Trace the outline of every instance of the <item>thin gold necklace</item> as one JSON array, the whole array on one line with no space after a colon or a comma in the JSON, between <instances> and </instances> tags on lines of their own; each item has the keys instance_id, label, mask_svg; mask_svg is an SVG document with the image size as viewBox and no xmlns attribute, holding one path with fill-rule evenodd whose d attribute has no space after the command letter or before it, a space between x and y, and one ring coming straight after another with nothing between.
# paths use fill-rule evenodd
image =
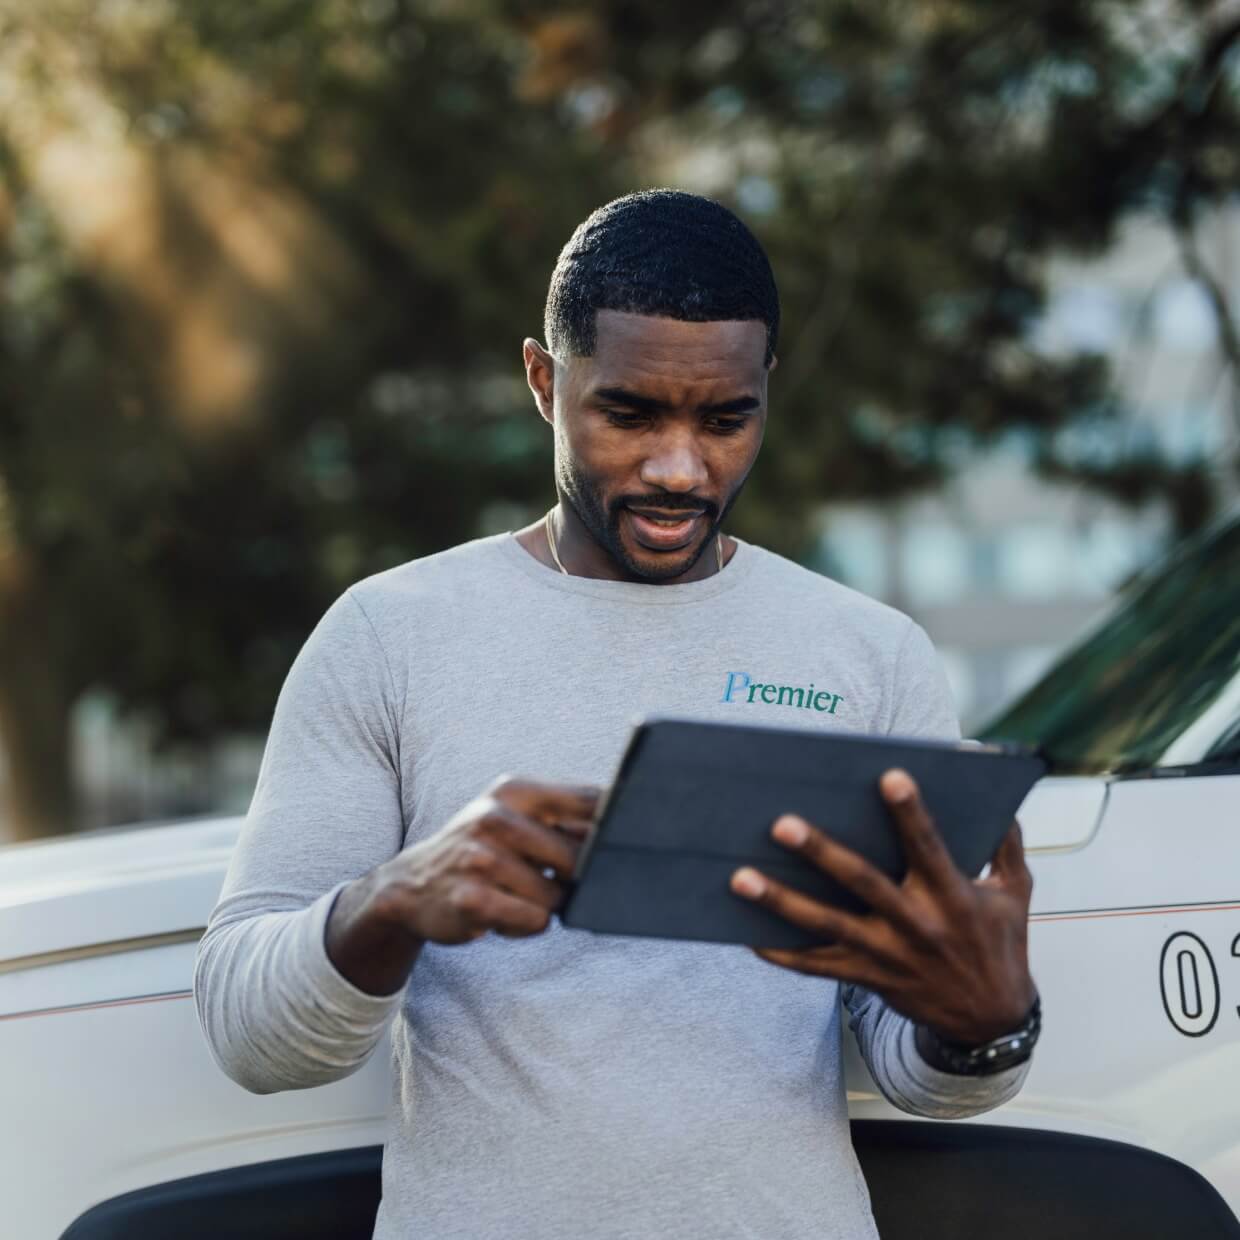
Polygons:
<instances>
[{"instance_id":1,"label":"thin gold necklace","mask_svg":"<svg viewBox=\"0 0 1240 1240\"><path fill-rule=\"evenodd\" d=\"M544 521L544 525L550 553L555 564L561 573L565 575L570 575L559 556L551 519L553 509L546 514ZM721 534L717 533L715 542L716 552L717 572L722 570L724 562L723 555L722 538Z\"/></svg>"}]
</instances>

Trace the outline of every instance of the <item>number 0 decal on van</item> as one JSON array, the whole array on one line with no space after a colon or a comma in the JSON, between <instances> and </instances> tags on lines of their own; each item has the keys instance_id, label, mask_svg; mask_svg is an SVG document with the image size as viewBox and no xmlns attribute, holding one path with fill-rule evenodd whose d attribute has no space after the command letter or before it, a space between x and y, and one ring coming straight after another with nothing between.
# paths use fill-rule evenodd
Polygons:
<instances>
[{"instance_id":1,"label":"number 0 decal on van","mask_svg":"<svg viewBox=\"0 0 1240 1240\"><path fill-rule=\"evenodd\" d=\"M1220 1004L1218 976L1211 954L1202 940L1190 932L1182 931L1171 936L1164 945L1160 964L1162 997L1164 1008L1171 1023L1182 1034L1189 1037L1199 1037L1209 1032L1217 1020Z\"/></svg>"}]
</instances>

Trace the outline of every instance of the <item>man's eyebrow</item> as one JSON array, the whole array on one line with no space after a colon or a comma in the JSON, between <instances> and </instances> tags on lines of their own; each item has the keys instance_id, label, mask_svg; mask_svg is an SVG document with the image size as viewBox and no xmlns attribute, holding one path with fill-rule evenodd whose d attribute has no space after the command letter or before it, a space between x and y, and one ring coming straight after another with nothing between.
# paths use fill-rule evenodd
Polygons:
<instances>
[{"instance_id":1,"label":"man's eyebrow","mask_svg":"<svg viewBox=\"0 0 1240 1240\"><path fill-rule=\"evenodd\" d=\"M593 396L596 400L648 413L667 412L671 407L668 403L653 397L645 396L621 387L604 387L596 390ZM709 403L698 406L698 412L712 414L736 414L747 413L759 408L761 402L757 397L746 395L723 401Z\"/></svg>"},{"instance_id":2,"label":"man's eyebrow","mask_svg":"<svg viewBox=\"0 0 1240 1240\"><path fill-rule=\"evenodd\" d=\"M760 400L753 396L743 396L729 400L701 405L698 412L708 413L725 414L731 413L736 414L750 412L760 407Z\"/></svg>"},{"instance_id":3,"label":"man's eyebrow","mask_svg":"<svg viewBox=\"0 0 1240 1240\"><path fill-rule=\"evenodd\" d=\"M640 412L654 413L667 411L671 407L667 403L656 398L645 396L620 387L604 387L596 390L593 395L595 400L624 406Z\"/></svg>"}]
</instances>

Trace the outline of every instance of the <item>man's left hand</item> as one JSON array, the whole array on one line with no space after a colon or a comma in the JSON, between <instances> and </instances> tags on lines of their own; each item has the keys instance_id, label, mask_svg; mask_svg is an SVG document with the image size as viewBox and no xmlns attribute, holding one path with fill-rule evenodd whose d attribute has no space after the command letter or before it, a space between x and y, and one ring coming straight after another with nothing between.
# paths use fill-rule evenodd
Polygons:
<instances>
[{"instance_id":1,"label":"man's left hand","mask_svg":"<svg viewBox=\"0 0 1240 1240\"><path fill-rule=\"evenodd\" d=\"M898 885L856 853L796 816L783 816L774 823L772 836L858 896L871 911L857 915L823 904L747 867L733 874L731 889L824 939L824 945L800 950L754 949L763 959L783 967L865 986L879 994L894 1009L951 1042L977 1046L1019 1027L1036 995L1027 960L1027 926L1032 884L1016 822L1000 844L985 878L970 880L958 870L923 803L914 780L902 770L885 773L879 787L900 833L908 865L907 877Z\"/></svg>"}]
</instances>

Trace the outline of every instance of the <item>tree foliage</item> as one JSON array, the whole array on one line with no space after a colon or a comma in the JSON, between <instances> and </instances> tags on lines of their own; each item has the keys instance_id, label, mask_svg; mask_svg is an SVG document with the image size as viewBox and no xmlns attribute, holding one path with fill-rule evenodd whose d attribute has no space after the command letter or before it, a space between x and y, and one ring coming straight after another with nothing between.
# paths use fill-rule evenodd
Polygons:
<instances>
[{"instance_id":1,"label":"tree foliage","mask_svg":"<svg viewBox=\"0 0 1240 1240\"><path fill-rule=\"evenodd\" d=\"M1099 357L1040 354L1031 331L1044 304L1044 260L1054 252L1102 250L1130 213L1157 211L1178 230L1190 274L1211 292L1227 347L1230 306L1195 244L1199 216L1234 195L1240 170L1234 48L1240 25L1211 4L917 2L612 0L580 9L510 0L165 0L155 3L0 0L0 360L0 741L9 756L12 814L25 834L61 829L73 814L64 786L64 719L82 692L100 686L155 719L171 743L264 724L290 658L331 597L355 578L531 514L550 503L549 442L520 381L520 338L539 334L545 284L559 247L590 208L631 187L671 183L702 189L740 209L772 252L786 319L767 447L736 519L737 531L795 555L806 551L818 501L888 495L933 485L982 445L1017 434L1040 467L1132 499L1168 495L1186 529L1212 508L1211 462L1118 456L1103 437L1064 434L1125 417Z\"/></svg>"}]
</instances>

